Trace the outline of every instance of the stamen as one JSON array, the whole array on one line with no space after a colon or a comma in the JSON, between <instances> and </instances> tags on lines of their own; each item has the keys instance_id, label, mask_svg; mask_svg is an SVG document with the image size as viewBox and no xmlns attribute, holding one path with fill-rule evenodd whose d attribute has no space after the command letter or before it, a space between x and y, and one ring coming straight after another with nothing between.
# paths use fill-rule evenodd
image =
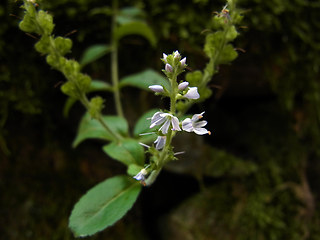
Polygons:
<instances>
[{"instance_id":1,"label":"stamen","mask_svg":"<svg viewBox=\"0 0 320 240\"><path fill-rule=\"evenodd\" d=\"M146 148L150 148L151 147L143 143L139 142L140 145L146 147Z\"/></svg>"}]
</instances>

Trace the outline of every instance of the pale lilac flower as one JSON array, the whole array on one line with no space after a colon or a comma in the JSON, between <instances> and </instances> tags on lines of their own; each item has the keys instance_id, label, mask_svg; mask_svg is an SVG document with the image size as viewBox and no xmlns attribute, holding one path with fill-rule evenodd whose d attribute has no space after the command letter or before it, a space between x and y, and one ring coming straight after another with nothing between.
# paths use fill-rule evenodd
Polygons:
<instances>
[{"instance_id":1,"label":"pale lilac flower","mask_svg":"<svg viewBox=\"0 0 320 240\"><path fill-rule=\"evenodd\" d=\"M165 67L165 71L168 72L173 72L173 69L171 65L167 63L166 63Z\"/></svg>"},{"instance_id":2,"label":"pale lilac flower","mask_svg":"<svg viewBox=\"0 0 320 240\"><path fill-rule=\"evenodd\" d=\"M203 128L207 123L207 121L198 121L204 116L201 116L205 113L203 111L202 113L193 115L194 116L190 119L191 118L186 118L186 119L182 121L182 129L185 131L190 132L194 132L199 135L209 134L210 136L211 132L204 128Z\"/></svg>"},{"instance_id":3,"label":"pale lilac flower","mask_svg":"<svg viewBox=\"0 0 320 240\"><path fill-rule=\"evenodd\" d=\"M148 173L146 170L147 169L142 168L144 169L141 169L141 170L138 174L133 177L134 178L139 181L144 181L146 176Z\"/></svg>"},{"instance_id":4,"label":"pale lilac flower","mask_svg":"<svg viewBox=\"0 0 320 240\"><path fill-rule=\"evenodd\" d=\"M198 99L200 96L198 92L197 87L189 87L189 88L188 92L183 96L189 99Z\"/></svg>"},{"instance_id":5,"label":"pale lilac flower","mask_svg":"<svg viewBox=\"0 0 320 240\"><path fill-rule=\"evenodd\" d=\"M166 136L158 136L156 140L155 139L154 144L156 144L156 148L157 150L161 150L164 146L166 142Z\"/></svg>"},{"instance_id":6,"label":"pale lilac flower","mask_svg":"<svg viewBox=\"0 0 320 240\"><path fill-rule=\"evenodd\" d=\"M185 82L187 81L183 82L178 85L178 89L180 90L184 90L189 84L189 82Z\"/></svg>"},{"instance_id":7,"label":"pale lilac flower","mask_svg":"<svg viewBox=\"0 0 320 240\"><path fill-rule=\"evenodd\" d=\"M160 85L152 85L148 87L150 89L155 92L163 92L164 90L162 86Z\"/></svg>"},{"instance_id":8,"label":"pale lilac flower","mask_svg":"<svg viewBox=\"0 0 320 240\"><path fill-rule=\"evenodd\" d=\"M180 61L181 65L181 67L184 67L186 64L186 57L184 58Z\"/></svg>"},{"instance_id":9,"label":"pale lilac flower","mask_svg":"<svg viewBox=\"0 0 320 240\"><path fill-rule=\"evenodd\" d=\"M158 130L163 131L161 132L166 135L171 124L172 126L172 130L175 131L181 131L180 127L179 126L179 122L178 118L172 115L172 114L160 112L156 112L151 119L151 123L150 128L152 128L158 125L164 124L160 127L160 129Z\"/></svg>"}]
</instances>

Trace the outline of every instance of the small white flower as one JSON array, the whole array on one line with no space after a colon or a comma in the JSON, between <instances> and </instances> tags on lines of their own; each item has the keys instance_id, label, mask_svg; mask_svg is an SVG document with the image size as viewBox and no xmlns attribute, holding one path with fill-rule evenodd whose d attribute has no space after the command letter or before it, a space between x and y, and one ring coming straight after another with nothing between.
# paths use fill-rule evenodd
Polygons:
<instances>
[{"instance_id":1,"label":"small white flower","mask_svg":"<svg viewBox=\"0 0 320 240\"><path fill-rule=\"evenodd\" d=\"M172 115L172 114L160 112L156 112L151 119L151 123L150 128L152 128L158 125L164 124L160 127L160 129L158 130L163 131L161 132L166 135L171 124L172 126L172 130L177 131L181 131L180 127L179 126L179 122L178 118Z\"/></svg>"},{"instance_id":2,"label":"small white flower","mask_svg":"<svg viewBox=\"0 0 320 240\"><path fill-rule=\"evenodd\" d=\"M181 63L181 67L184 67L186 64L186 57L185 57L179 62Z\"/></svg>"},{"instance_id":3,"label":"small white flower","mask_svg":"<svg viewBox=\"0 0 320 240\"><path fill-rule=\"evenodd\" d=\"M207 121L198 121L204 116L201 116L205 113L203 111L202 113L193 115L194 116L190 119L191 118L186 118L186 119L182 121L182 129L185 131L190 132L194 132L199 135L209 134L210 136L211 132L204 128L203 128L207 123Z\"/></svg>"},{"instance_id":4,"label":"small white flower","mask_svg":"<svg viewBox=\"0 0 320 240\"><path fill-rule=\"evenodd\" d=\"M166 63L165 67L165 71L168 72L173 72L173 69L171 65L167 63Z\"/></svg>"},{"instance_id":5,"label":"small white flower","mask_svg":"<svg viewBox=\"0 0 320 240\"><path fill-rule=\"evenodd\" d=\"M198 92L197 87L189 87L189 88L188 92L183 96L189 99L198 99L200 96Z\"/></svg>"},{"instance_id":6,"label":"small white flower","mask_svg":"<svg viewBox=\"0 0 320 240\"><path fill-rule=\"evenodd\" d=\"M152 85L148 87L150 89L155 92L163 92L164 90L162 86L160 85Z\"/></svg>"},{"instance_id":7,"label":"small white flower","mask_svg":"<svg viewBox=\"0 0 320 240\"><path fill-rule=\"evenodd\" d=\"M185 82L187 81L183 82L178 85L178 89L180 90L184 90L189 84L189 82Z\"/></svg>"},{"instance_id":8,"label":"small white flower","mask_svg":"<svg viewBox=\"0 0 320 240\"><path fill-rule=\"evenodd\" d=\"M154 144L156 144L156 148L157 150L161 150L164 146L166 142L166 136L158 136L156 140L155 139Z\"/></svg>"},{"instance_id":9,"label":"small white flower","mask_svg":"<svg viewBox=\"0 0 320 240\"><path fill-rule=\"evenodd\" d=\"M142 170L141 168L141 170L138 174L133 177L134 178L139 181L144 181L146 176L148 173L144 167Z\"/></svg>"}]
</instances>

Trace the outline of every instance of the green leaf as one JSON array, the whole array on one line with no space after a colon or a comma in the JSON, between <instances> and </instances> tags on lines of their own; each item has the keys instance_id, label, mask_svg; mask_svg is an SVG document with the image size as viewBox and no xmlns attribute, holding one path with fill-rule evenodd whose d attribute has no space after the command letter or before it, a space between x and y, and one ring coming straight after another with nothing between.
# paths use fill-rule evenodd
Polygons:
<instances>
[{"instance_id":1,"label":"green leaf","mask_svg":"<svg viewBox=\"0 0 320 240\"><path fill-rule=\"evenodd\" d=\"M111 47L109 45L103 44L95 44L97 45L93 45L87 48L83 54L82 58L81 58L80 62L82 66L86 65L102 57L111 51Z\"/></svg>"},{"instance_id":2,"label":"green leaf","mask_svg":"<svg viewBox=\"0 0 320 240\"><path fill-rule=\"evenodd\" d=\"M143 165L145 160L144 150L142 146L136 140L132 139L125 139L119 143L113 142L107 145L103 146L103 151L111 157L123 163L128 166L131 164L134 164Z\"/></svg>"},{"instance_id":3,"label":"green leaf","mask_svg":"<svg viewBox=\"0 0 320 240\"><path fill-rule=\"evenodd\" d=\"M67 118L69 114L69 112L71 108L77 101L77 99L70 97L66 100L63 110L63 116Z\"/></svg>"},{"instance_id":4,"label":"green leaf","mask_svg":"<svg viewBox=\"0 0 320 240\"><path fill-rule=\"evenodd\" d=\"M128 166L127 173L128 175L133 176L137 175L141 170L141 169L144 167L136 164L131 164Z\"/></svg>"},{"instance_id":5,"label":"green leaf","mask_svg":"<svg viewBox=\"0 0 320 240\"><path fill-rule=\"evenodd\" d=\"M156 109L153 109L151 110L150 110L141 116L137 122L134 128L133 133L135 137L139 137L139 134L147 133L152 131L154 130L150 129L150 118L158 111L160 110Z\"/></svg>"},{"instance_id":6,"label":"green leaf","mask_svg":"<svg viewBox=\"0 0 320 240\"><path fill-rule=\"evenodd\" d=\"M103 91L107 91L111 92L113 91L113 87L108 83L105 82L101 80L92 80L91 84L89 88L88 92Z\"/></svg>"},{"instance_id":7,"label":"green leaf","mask_svg":"<svg viewBox=\"0 0 320 240\"><path fill-rule=\"evenodd\" d=\"M152 46L154 47L156 46L156 42L157 40L152 30L146 23L140 21L136 21L134 22L129 22L119 26L115 31L115 37L118 42L121 38L122 38L129 35L139 35L147 39Z\"/></svg>"},{"instance_id":8,"label":"green leaf","mask_svg":"<svg viewBox=\"0 0 320 240\"><path fill-rule=\"evenodd\" d=\"M73 143L73 147L74 147L78 146L81 142L87 139L95 138L96 139L102 139L111 141L115 141L114 137L108 133L108 131L102 126L100 122L95 119L92 119L88 113L87 113L82 117L76 137ZM124 136L127 135L128 131L128 126L127 121L123 118L116 116L103 116L102 118L105 122L110 128L112 132L117 133Z\"/></svg>"},{"instance_id":9,"label":"green leaf","mask_svg":"<svg viewBox=\"0 0 320 240\"><path fill-rule=\"evenodd\" d=\"M93 187L84 195L81 198L76 204L73 209L69 221L69 226L76 237L83 237L92 235L110 226L123 217L127 211L131 209L137 198L141 190L141 186L142 185L126 176L115 176L104 181Z\"/></svg>"},{"instance_id":10,"label":"green leaf","mask_svg":"<svg viewBox=\"0 0 320 240\"><path fill-rule=\"evenodd\" d=\"M166 88L170 90L170 84L168 80L157 72L151 69L147 69L139 73L127 76L122 79L121 80L119 84L120 87L129 86L137 87L146 90L151 91L148 87L151 85L161 85Z\"/></svg>"},{"instance_id":11,"label":"green leaf","mask_svg":"<svg viewBox=\"0 0 320 240\"><path fill-rule=\"evenodd\" d=\"M125 24L130 23L136 21L141 21L145 18L145 14L146 15L142 9L135 7L124 7L126 8L122 8L119 12L116 19L118 24Z\"/></svg>"}]
</instances>

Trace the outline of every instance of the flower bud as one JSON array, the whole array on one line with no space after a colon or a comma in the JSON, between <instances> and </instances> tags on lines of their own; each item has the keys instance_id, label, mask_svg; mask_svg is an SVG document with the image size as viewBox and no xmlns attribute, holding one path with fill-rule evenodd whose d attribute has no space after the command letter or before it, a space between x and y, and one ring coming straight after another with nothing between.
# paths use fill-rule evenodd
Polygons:
<instances>
[{"instance_id":1,"label":"flower bud","mask_svg":"<svg viewBox=\"0 0 320 240\"><path fill-rule=\"evenodd\" d=\"M171 65L167 63L165 66L165 71L168 72L173 72L173 69Z\"/></svg>"},{"instance_id":2,"label":"flower bud","mask_svg":"<svg viewBox=\"0 0 320 240\"><path fill-rule=\"evenodd\" d=\"M163 59L166 63L167 61L167 56L164 52L163 54Z\"/></svg>"},{"instance_id":3,"label":"flower bud","mask_svg":"<svg viewBox=\"0 0 320 240\"><path fill-rule=\"evenodd\" d=\"M178 89L180 90L184 90L189 84L189 82L185 82L187 81L183 82L178 85Z\"/></svg>"},{"instance_id":4,"label":"flower bud","mask_svg":"<svg viewBox=\"0 0 320 240\"><path fill-rule=\"evenodd\" d=\"M174 58L176 58L176 59L181 57L179 52L177 51L175 51L174 54Z\"/></svg>"},{"instance_id":5,"label":"flower bud","mask_svg":"<svg viewBox=\"0 0 320 240\"><path fill-rule=\"evenodd\" d=\"M164 90L162 86L160 85L152 85L148 87L150 88L148 89L150 89L155 92L163 92Z\"/></svg>"},{"instance_id":6,"label":"flower bud","mask_svg":"<svg viewBox=\"0 0 320 240\"><path fill-rule=\"evenodd\" d=\"M185 57L179 62L181 63L181 67L185 67L186 63L186 57Z\"/></svg>"}]
</instances>

